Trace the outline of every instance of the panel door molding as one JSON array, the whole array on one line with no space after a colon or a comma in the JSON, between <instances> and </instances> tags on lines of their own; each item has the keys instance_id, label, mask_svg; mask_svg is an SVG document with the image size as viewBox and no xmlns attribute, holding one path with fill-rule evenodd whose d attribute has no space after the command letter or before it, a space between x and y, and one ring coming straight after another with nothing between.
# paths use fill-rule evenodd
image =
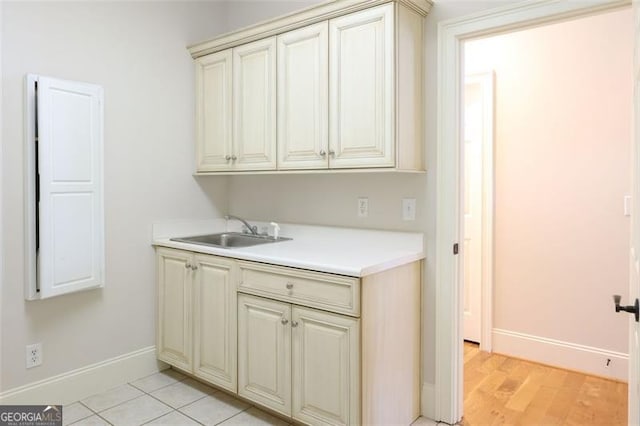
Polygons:
<instances>
[{"instance_id":1,"label":"panel door molding","mask_svg":"<svg viewBox=\"0 0 640 426\"><path fill-rule=\"evenodd\" d=\"M235 170L275 170L276 166L276 38L273 37L233 48L233 130L234 152L232 156L233 166Z\"/></svg>"},{"instance_id":2,"label":"panel door molding","mask_svg":"<svg viewBox=\"0 0 640 426\"><path fill-rule=\"evenodd\" d=\"M330 151L329 164L330 168L347 168L395 166L395 103L394 4L388 4L329 20L330 84L330 124L329 143Z\"/></svg>"},{"instance_id":3,"label":"panel door molding","mask_svg":"<svg viewBox=\"0 0 640 426\"><path fill-rule=\"evenodd\" d=\"M293 387L293 418L308 424L360 424L360 345L359 320L335 314L294 306L292 311Z\"/></svg>"},{"instance_id":4,"label":"panel door molding","mask_svg":"<svg viewBox=\"0 0 640 426\"><path fill-rule=\"evenodd\" d=\"M328 167L328 21L282 34L277 39L278 71L277 109L278 169L315 169Z\"/></svg>"},{"instance_id":5,"label":"panel door molding","mask_svg":"<svg viewBox=\"0 0 640 426\"><path fill-rule=\"evenodd\" d=\"M225 388L233 392L237 391L237 340L236 317L237 313L236 280L236 269L234 261L206 255L195 255L192 269L195 268L194 285L194 319L193 323L194 331L194 374L212 383Z\"/></svg>"},{"instance_id":6,"label":"panel door molding","mask_svg":"<svg viewBox=\"0 0 640 426\"><path fill-rule=\"evenodd\" d=\"M228 49L214 54L198 58L196 63L196 151L197 171L217 171L230 169L233 152L232 141L232 50Z\"/></svg>"},{"instance_id":7,"label":"panel door molding","mask_svg":"<svg viewBox=\"0 0 640 426\"><path fill-rule=\"evenodd\" d=\"M191 371L193 366L192 359L192 273L190 268L192 257L190 253L177 250L161 249L157 253L158 261L158 311L157 344L158 358L186 371Z\"/></svg>"},{"instance_id":8,"label":"panel door molding","mask_svg":"<svg viewBox=\"0 0 640 426\"><path fill-rule=\"evenodd\" d=\"M242 294L238 295L238 394L260 403L274 410L287 416L291 416L291 332L290 328L291 314L291 305L284 303L252 296Z\"/></svg>"}]
</instances>

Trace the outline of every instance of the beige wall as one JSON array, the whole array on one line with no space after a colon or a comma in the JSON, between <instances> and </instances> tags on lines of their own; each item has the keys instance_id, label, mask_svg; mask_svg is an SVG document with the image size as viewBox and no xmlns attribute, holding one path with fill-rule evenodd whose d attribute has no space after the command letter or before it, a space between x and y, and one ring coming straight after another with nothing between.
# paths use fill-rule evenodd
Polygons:
<instances>
[{"instance_id":1,"label":"beige wall","mask_svg":"<svg viewBox=\"0 0 640 426\"><path fill-rule=\"evenodd\" d=\"M267 1L188 2L0 2L6 8L2 18L3 101L2 215L2 231L5 268L2 277L2 356L0 389L7 389L154 344L155 287L153 281L153 253L149 246L151 221L158 219L212 217L227 211L253 218L388 229L418 229L427 235L427 257L423 290L424 320L424 381L434 383L435 297L433 261L435 250L436 66L437 22L515 1L438 0L425 22L426 72L426 106L425 117L427 174L423 175L377 174L193 178L193 83L192 62L183 46L316 3L320 1ZM26 71L99 83L105 85L106 113L105 143L106 161L107 288L102 289L39 302L25 302L22 296L23 274L22 147L22 78ZM44 366L29 370L24 370L24 345L38 341L44 341ZM415 197L419 203L416 222L402 222L399 205L402 197ZM356 218L356 197L370 197L370 217L364 221Z\"/></svg>"},{"instance_id":2,"label":"beige wall","mask_svg":"<svg viewBox=\"0 0 640 426\"><path fill-rule=\"evenodd\" d=\"M467 43L465 63L467 73L494 69L496 77L495 180L495 244L494 327L547 338L626 353L628 345L627 316L614 314L611 294L622 294L625 302L628 286L629 218L623 215L623 196L629 194L632 88L632 13L630 9Z\"/></svg>"},{"instance_id":3,"label":"beige wall","mask_svg":"<svg viewBox=\"0 0 640 426\"><path fill-rule=\"evenodd\" d=\"M2 286L2 357L0 390L5 390L134 351L155 344L155 313L154 252L150 245L152 221L174 218L207 218L219 216L226 211L226 179L194 179L194 82L192 60L184 46L223 31L224 19L217 2L43 2L2 2L4 9L2 19L2 122L2 232L3 269ZM105 91L105 159L106 288L28 303L23 296L24 272L23 147L23 78L27 72L102 84ZM25 370L25 345L43 341L43 366Z\"/></svg>"}]
</instances>

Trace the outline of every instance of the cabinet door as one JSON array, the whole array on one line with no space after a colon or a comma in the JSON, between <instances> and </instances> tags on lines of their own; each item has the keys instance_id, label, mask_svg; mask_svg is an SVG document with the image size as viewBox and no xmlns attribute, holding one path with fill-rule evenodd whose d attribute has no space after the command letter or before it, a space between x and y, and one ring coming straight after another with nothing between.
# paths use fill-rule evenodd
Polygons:
<instances>
[{"instance_id":1,"label":"cabinet door","mask_svg":"<svg viewBox=\"0 0 640 426\"><path fill-rule=\"evenodd\" d=\"M195 61L196 69L196 165L198 172L226 170L232 166L232 51L229 49L199 58Z\"/></svg>"},{"instance_id":2,"label":"cabinet door","mask_svg":"<svg viewBox=\"0 0 640 426\"><path fill-rule=\"evenodd\" d=\"M237 305L235 279L236 275L233 261L205 255L196 255L194 265L195 270L194 293L194 374L212 383L225 388L233 392L237 392L236 344L237 340L236 319L236 311Z\"/></svg>"},{"instance_id":3,"label":"cabinet door","mask_svg":"<svg viewBox=\"0 0 640 426\"><path fill-rule=\"evenodd\" d=\"M309 169L328 168L328 23L327 21L282 34L277 39L278 70L277 123L278 169Z\"/></svg>"},{"instance_id":4,"label":"cabinet door","mask_svg":"<svg viewBox=\"0 0 640 426\"><path fill-rule=\"evenodd\" d=\"M330 37L330 154L329 163L330 168L383 167L391 167L395 166L394 49L394 15L393 2L386 5L351 14L331 20L329 25Z\"/></svg>"},{"instance_id":5,"label":"cabinet door","mask_svg":"<svg viewBox=\"0 0 640 426\"><path fill-rule=\"evenodd\" d=\"M192 256L188 253L176 250L158 249L158 309L157 350L159 359L186 371L192 371L192 318L191 314L192 298L192 279L191 266Z\"/></svg>"},{"instance_id":6,"label":"cabinet door","mask_svg":"<svg viewBox=\"0 0 640 426\"><path fill-rule=\"evenodd\" d=\"M238 299L238 391L240 395L274 410L287 416L291 416L291 305L262 298L239 294Z\"/></svg>"},{"instance_id":7,"label":"cabinet door","mask_svg":"<svg viewBox=\"0 0 640 426\"><path fill-rule=\"evenodd\" d=\"M332 424L336 425L359 424L360 408L359 400L360 392L360 376L359 351L360 343L359 320L340 315L294 306L292 314L293 374L293 418L308 424Z\"/></svg>"},{"instance_id":8,"label":"cabinet door","mask_svg":"<svg viewBox=\"0 0 640 426\"><path fill-rule=\"evenodd\" d=\"M246 44L233 49L233 89L234 111L233 122L234 158L233 162L235 170L259 170L276 168L276 101L275 97L276 75L276 37L266 39Z\"/></svg>"}]
</instances>

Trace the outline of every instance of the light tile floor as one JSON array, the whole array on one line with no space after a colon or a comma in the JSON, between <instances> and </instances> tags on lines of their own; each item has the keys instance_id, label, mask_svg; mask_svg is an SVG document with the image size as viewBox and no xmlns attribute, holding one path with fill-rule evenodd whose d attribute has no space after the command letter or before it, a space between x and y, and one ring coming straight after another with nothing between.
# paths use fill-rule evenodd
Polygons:
<instances>
[{"instance_id":1,"label":"light tile floor","mask_svg":"<svg viewBox=\"0 0 640 426\"><path fill-rule=\"evenodd\" d=\"M174 370L169 369L63 407L63 425L108 425L121 426L158 425L249 425L262 426L267 425L284 426L288 423L247 403L192 379ZM420 417L413 425L419 426L433 426L437 423Z\"/></svg>"}]
</instances>

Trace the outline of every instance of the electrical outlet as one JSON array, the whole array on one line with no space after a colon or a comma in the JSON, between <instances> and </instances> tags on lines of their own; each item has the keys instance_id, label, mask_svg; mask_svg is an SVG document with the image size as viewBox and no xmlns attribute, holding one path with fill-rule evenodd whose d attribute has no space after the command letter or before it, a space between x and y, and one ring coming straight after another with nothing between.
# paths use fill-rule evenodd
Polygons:
<instances>
[{"instance_id":1,"label":"electrical outlet","mask_svg":"<svg viewBox=\"0 0 640 426\"><path fill-rule=\"evenodd\" d=\"M26 368L30 368L38 366L42 364L42 343L35 343L37 344L27 345L26 348Z\"/></svg>"},{"instance_id":2,"label":"electrical outlet","mask_svg":"<svg viewBox=\"0 0 640 426\"><path fill-rule=\"evenodd\" d=\"M402 201L402 219L405 221L414 221L416 213L416 198L404 198Z\"/></svg>"},{"instance_id":3,"label":"electrical outlet","mask_svg":"<svg viewBox=\"0 0 640 426\"><path fill-rule=\"evenodd\" d=\"M358 217L368 217L368 198L364 197L359 197L358 200Z\"/></svg>"}]
</instances>

